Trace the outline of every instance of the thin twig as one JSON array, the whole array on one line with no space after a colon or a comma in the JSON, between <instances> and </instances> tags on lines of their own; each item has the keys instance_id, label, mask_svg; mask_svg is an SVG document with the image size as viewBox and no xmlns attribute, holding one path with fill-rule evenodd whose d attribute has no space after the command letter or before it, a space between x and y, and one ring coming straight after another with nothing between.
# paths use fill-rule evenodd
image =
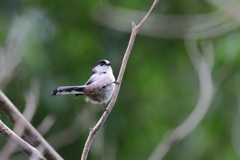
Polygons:
<instances>
[{"instance_id":1,"label":"thin twig","mask_svg":"<svg viewBox=\"0 0 240 160\"><path fill-rule=\"evenodd\" d=\"M114 93L110 102L107 108L107 111L105 111L100 119L96 125L90 131L90 133L85 144L82 155L81 160L86 160L88 155L89 150L93 140L97 132L102 126L106 120L115 104L118 94L120 89L121 83L117 85L116 85ZM128 46L127 47L126 52L125 52L121 67L118 77L117 82L122 82L123 76L126 68L127 62L131 52L136 36L138 32L142 26L147 20L150 16L160 0L155 0L152 5L149 11L139 24L137 25L136 26L134 22L132 22L132 30Z\"/></svg>"},{"instance_id":2,"label":"thin twig","mask_svg":"<svg viewBox=\"0 0 240 160\"><path fill-rule=\"evenodd\" d=\"M17 135L12 131L0 120L0 134L1 134L9 141L15 145L23 152L29 156L39 157L37 158L41 160L47 160L41 155L42 154L37 151L39 150L37 150L33 147L27 143L23 140Z\"/></svg>"},{"instance_id":3,"label":"thin twig","mask_svg":"<svg viewBox=\"0 0 240 160\"><path fill-rule=\"evenodd\" d=\"M56 160L63 160L61 157L48 143L39 133L25 118L14 105L6 96L0 89L0 109L4 111L14 123L20 122L24 124L25 128L24 133L25 137L35 146L37 146L41 144L45 147L45 156L47 159Z\"/></svg>"}]
</instances>

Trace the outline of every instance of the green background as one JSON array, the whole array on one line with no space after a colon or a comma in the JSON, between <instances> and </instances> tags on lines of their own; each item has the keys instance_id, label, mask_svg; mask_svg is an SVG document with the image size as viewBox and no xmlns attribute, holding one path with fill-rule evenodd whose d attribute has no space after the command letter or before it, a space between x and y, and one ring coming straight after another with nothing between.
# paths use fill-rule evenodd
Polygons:
<instances>
[{"instance_id":1,"label":"green background","mask_svg":"<svg viewBox=\"0 0 240 160\"><path fill-rule=\"evenodd\" d=\"M120 31L98 23L102 20L110 24L117 23L113 13L112 19L98 13L96 8L102 8L109 3L115 6L147 12L153 1L132 1L126 0L118 1L72 0L68 1L60 0L10 0L1 2L0 9L0 47L9 50L13 49L16 54L12 57L13 63L18 64L15 69L13 75L9 81L0 82L1 89L17 107L20 111L24 110L25 104L24 95L29 89L33 80L38 79L40 92L38 107L31 123L37 127L47 115L55 116L55 122L44 136L63 158L67 160L80 159L83 148L89 132L89 128L93 127L101 116L103 112L99 106L91 104L85 102L83 97L76 98L72 95L50 97L52 91L56 86L79 85L84 84L90 76L92 67L98 60L105 59L111 61L115 77L117 77L125 51L129 41L130 33ZM199 79L186 50L183 37L176 38L147 35L140 31L136 39L125 73L117 101L110 115L104 125L95 138L90 151L88 159L117 160L146 160L166 134L171 130L178 126L190 115L197 103L199 96ZM239 118L240 60L238 55L240 50L240 31L238 27L218 36L198 39L197 44L200 51L202 43L210 41L214 44L214 56L213 75L221 69L232 65L228 75L218 89L208 110L203 119L191 133L179 142L173 144L169 151L163 159L170 160L182 159L187 160L200 160L204 159L219 160L235 160L240 158L240 123ZM176 17L186 15L191 16L203 13L207 14L217 10L217 6L203 1L181 0L183 1L161 0L154 13L164 16L172 15ZM120 28L126 26L131 30L131 21L138 23L143 16L139 15L138 19L127 17L131 20L125 24L118 23ZM0 112L1 120L12 129L13 125L4 113ZM18 152L10 159L28 159L23 153ZM57 134L71 126L71 130L58 139ZM239 24L230 16L223 12L219 18L226 16L230 17L229 23ZM0 150L7 141L0 136ZM13 38L6 39L12 30L16 32ZM97 20L93 17L97 13L101 18ZM218 77L213 77L213 81L219 81ZM23 38L19 38L20 33L24 34ZM75 136L72 142L67 140ZM163 25L171 26L171 22ZM230 54L230 60L225 63ZM178 25L172 27L178 29ZM235 55L232 60L231 55ZM62 143L62 147L57 143Z\"/></svg>"}]
</instances>

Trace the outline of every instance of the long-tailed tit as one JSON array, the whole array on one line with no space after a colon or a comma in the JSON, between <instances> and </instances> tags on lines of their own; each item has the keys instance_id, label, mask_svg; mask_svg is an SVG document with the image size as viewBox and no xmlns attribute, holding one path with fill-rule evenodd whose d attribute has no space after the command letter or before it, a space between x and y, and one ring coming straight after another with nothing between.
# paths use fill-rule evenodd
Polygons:
<instances>
[{"instance_id":1,"label":"long-tailed tit","mask_svg":"<svg viewBox=\"0 0 240 160\"><path fill-rule=\"evenodd\" d=\"M84 95L86 98L84 99L88 102L89 101L95 104L100 104L104 111L105 109L102 105L103 103L107 103L111 98L115 88L115 84L118 84L115 80L111 66L111 62L107 60L101 60L96 63L92 69L92 74L88 81L83 85L79 86L66 86L56 87L53 91L51 96L55 96L67 94L75 94L76 97L80 95Z\"/></svg>"}]
</instances>

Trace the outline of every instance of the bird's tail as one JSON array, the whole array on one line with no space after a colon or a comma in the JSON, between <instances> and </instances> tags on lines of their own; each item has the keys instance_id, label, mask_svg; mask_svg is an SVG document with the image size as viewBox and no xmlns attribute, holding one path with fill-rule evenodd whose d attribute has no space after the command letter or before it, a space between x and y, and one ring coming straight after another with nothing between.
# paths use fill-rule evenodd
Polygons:
<instances>
[{"instance_id":1,"label":"bird's tail","mask_svg":"<svg viewBox=\"0 0 240 160\"><path fill-rule=\"evenodd\" d=\"M57 87L52 91L52 95L51 95L52 97L55 96L67 94L75 94L76 96L81 95L83 95L84 88L87 86L84 85L82 86L65 86Z\"/></svg>"}]
</instances>

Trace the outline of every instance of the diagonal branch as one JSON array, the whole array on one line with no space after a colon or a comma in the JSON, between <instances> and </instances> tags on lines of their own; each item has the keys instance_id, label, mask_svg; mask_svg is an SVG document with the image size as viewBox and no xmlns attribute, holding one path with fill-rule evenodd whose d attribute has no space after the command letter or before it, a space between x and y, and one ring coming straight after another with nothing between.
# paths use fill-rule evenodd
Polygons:
<instances>
[{"instance_id":1,"label":"diagonal branch","mask_svg":"<svg viewBox=\"0 0 240 160\"><path fill-rule=\"evenodd\" d=\"M25 95L26 102L26 106L23 112L23 116L30 122L36 110L39 96L39 82L37 81L33 81L30 89L28 93L28 94ZM9 159L9 158L13 153L15 149L15 147L13 144L9 143L7 143L2 149L0 152L0 158L1 160L5 160ZM21 124L21 121L15 124L13 131L15 133L20 137L21 137L24 131L24 124Z\"/></svg>"},{"instance_id":2,"label":"diagonal branch","mask_svg":"<svg viewBox=\"0 0 240 160\"><path fill-rule=\"evenodd\" d=\"M14 123L19 123L24 124L25 128L24 133L25 137L35 146L37 146L41 144L45 147L45 155L47 159L56 160L63 160L61 157L48 143L39 133L25 118L14 105L6 96L0 89L0 109L4 111Z\"/></svg>"},{"instance_id":3,"label":"diagonal branch","mask_svg":"<svg viewBox=\"0 0 240 160\"><path fill-rule=\"evenodd\" d=\"M33 156L36 157L41 160L47 160L41 155L42 154L37 151L39 150L37 150L33 147L27 143L12 131L0 120L0 134L1 134L10 142L17 146L17 148L18 148L23 152L29 156Z\"/></svg>"},{"instance_id":4,"label":"diagonal branch","mask_svg":"<svg viewBox=\"0 0 240 160\"><path fill-rule=\"evenodd\" d=\"M106 120L110 113L117 99L118 94L120 89L121 83L117 85L116 86L114 93L110 102L107 108L107 111L104 112L102 116L98 122L94 127L94 128L90 130L90 133L85 144L82 155L81 160L86 160L90 149L91 144L97 132L102 126ZM129 43L126 50L122 63L120 71L118 77L117 82L122 82L123 76L126 68L127 62L131 52L136 36L138 32L144 23L145 23L152 13L160 0L155 0L152 5L149 11L139 24L137 25L136 26L134 22L132 22L132 30L130 38Z\"/></svg>"}]
</instances>

